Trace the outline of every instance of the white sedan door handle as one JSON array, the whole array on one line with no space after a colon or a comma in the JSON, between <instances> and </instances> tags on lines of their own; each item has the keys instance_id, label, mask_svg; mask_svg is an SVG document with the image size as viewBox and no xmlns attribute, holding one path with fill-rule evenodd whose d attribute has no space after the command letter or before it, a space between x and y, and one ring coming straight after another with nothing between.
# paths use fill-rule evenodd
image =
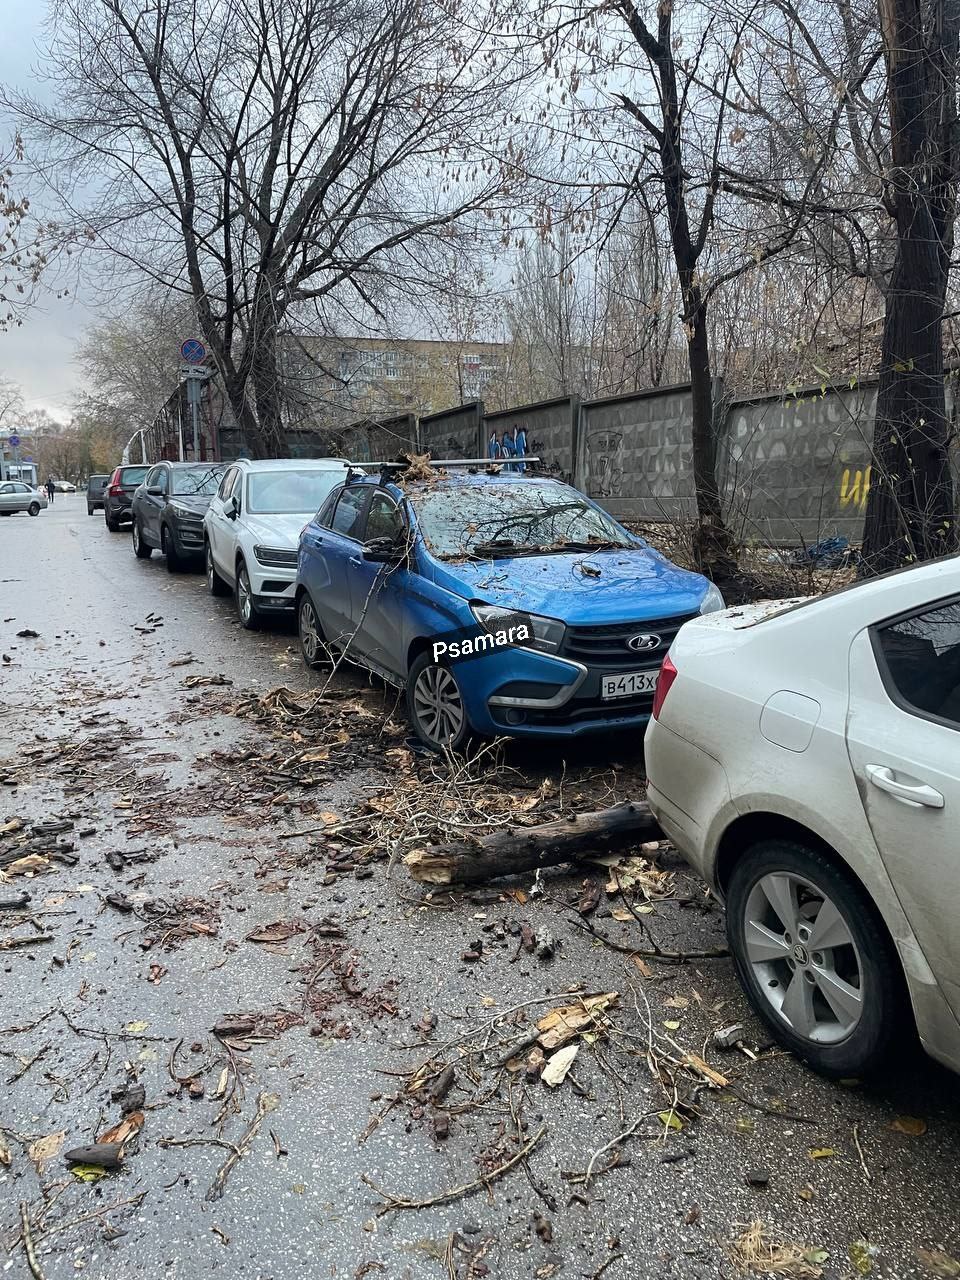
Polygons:
<instances>
[{"instance_id":1,"label":"white sedan door handle","mask_svg":"<svg viewBox=\"0 0 960 1280\"><path fill-rule=\"evenodd\" d=\"M889 767L875 764L866 764L866 771L871 783L900 801L915 807L925 806L935 808L944 808L944 798L942 794L929 785L923 784L910 785L897 780Z\"/></svg>"}]
</instances>

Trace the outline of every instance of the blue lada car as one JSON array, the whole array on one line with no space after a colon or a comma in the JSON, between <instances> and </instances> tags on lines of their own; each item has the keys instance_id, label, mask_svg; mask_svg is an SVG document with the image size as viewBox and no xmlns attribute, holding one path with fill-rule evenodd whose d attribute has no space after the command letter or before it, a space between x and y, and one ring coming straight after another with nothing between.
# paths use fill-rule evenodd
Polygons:
<instances>
[{"instance_id":1,"label":"blue lada car","mask_svg":"<svg viewBox=\"0 0 960 1280\"><path fill-rule=\"evenodd\" d=\"M429 747L462 750L472 735L553 738L642 727L649 718L658 668L680 626L691 617L724 607L720 592L704 576L678 568L575 489L548 476L480 467L435 471L415 480L385 468L378 476L354 473L333 492L301 534L296 594L300 648L308 666L322 666L339 652L404 691L414 732Z\"/></svg>"}]
</instances>

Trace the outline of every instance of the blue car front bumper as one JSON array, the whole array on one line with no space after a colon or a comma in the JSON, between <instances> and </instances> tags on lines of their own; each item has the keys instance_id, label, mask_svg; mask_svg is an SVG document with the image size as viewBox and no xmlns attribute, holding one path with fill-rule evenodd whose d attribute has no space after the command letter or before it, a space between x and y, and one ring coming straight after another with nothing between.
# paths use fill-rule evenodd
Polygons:
<instances>
[{"instance_id":1,"label":"blue car front bumper","mask_svg":"<svg viewBox=\"0 0 960 1280\"><path fill-rule=\"evenodd\" d=\"M522 648L512 648L507 652L492 653L457 663L454 668L472 727L481 734L520 737L550 737L567 738L589 733L645 727L651 713L653 694L606 700L601 697L601 671L573 661Z\"/></svg>"}]
</instances>

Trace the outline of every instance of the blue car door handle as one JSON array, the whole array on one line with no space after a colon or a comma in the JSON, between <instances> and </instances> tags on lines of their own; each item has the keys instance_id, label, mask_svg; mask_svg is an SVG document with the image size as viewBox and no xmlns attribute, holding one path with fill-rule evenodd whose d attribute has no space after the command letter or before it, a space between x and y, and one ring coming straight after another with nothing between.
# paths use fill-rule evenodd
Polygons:
<instances>
[{"instance_id":1,"label":"blue car door handle","mask_svg":"<svg viewBox=\"0 0 960 1280\"><path fill-rule=\"evenodd\" d=\"M349 557L349 563L355 566L359 566L363 563L361 557Z\"/></svg>"}]
</instances>

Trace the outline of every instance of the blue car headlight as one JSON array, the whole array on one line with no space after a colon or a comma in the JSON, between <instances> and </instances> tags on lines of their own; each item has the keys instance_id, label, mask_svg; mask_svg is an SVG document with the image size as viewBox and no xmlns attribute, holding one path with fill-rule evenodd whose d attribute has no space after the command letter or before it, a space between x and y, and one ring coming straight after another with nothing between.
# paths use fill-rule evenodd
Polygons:
<instances>
[{"instance_id":1,"label":"blue car headlight","mask_svg":"<svg viewBox=\"0 0 960 1280\"><path fill-rule=\"evenodd\" d=\"M726 608L725 602L721 593L715 584L711 583L700 605L699 611L701 615L710 613L722 610Z\"/></svg>"},{"instance_id":2,"label":"blue car headlight","mask_svg":"<svg viewBox=\"0 0 960 1280\"><path fill-rule=\"evenodd\" d=\"M556 619L527 613L521 610L512 610L498 606L480 605L470 605L471 612L486 632L495 633L521 618L533 627L533 637L523 647L537 649L547 653L557 653L562 645L565 632L565 624Z\"/></svg>"}]
</instances>

